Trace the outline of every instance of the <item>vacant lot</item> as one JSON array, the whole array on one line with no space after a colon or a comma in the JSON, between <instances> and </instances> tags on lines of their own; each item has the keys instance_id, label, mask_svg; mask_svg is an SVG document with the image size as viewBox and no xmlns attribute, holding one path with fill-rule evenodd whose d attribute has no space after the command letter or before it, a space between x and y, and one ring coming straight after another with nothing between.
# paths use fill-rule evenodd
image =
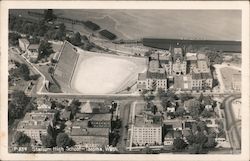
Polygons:
<instances>
[{"instance_id":1,"label":"vacant lot","mask_svg":"<svg viewBox=\"0 0 250 161\"><path fill-rule=\"evenodd\" d=\"M146 60L143 58L125 57L106 54L101 54L82 51L84 53L81 53L75 70L71 84L71 87L76 90L80 93L85 94L114 94L118 92L135 83L137 79L137 74L146 70Z\"/></svg>"}]
</instances>

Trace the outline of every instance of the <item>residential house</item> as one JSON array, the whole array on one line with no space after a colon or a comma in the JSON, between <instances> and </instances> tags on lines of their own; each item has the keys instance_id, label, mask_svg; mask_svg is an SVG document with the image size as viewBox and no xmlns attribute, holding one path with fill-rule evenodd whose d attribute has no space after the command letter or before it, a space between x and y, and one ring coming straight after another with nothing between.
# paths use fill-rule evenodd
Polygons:
<instances>
[{"instance_id":1,"label":"residential house","mask_svg":"<svg viewBox=\"0 0 250 161\"><path fill-rule=\"evenodd\" d=\"M187 138L187 137L191 135L192 133L191 129L183 129L182 132L182 137L185 142L188 143Z\"/></svg>"},{"instance_id":2,"label":"residential house","mask_svg":"<svg viewBox=\"0 0 250 161\"><path fill-rule=\"evenodd\" d=\"M163 123L165 126L166 127L168 127L168 129L177 130L182 130L183 128L182 121L178 119L165 119L164 118Z\"/></svg>"},{"instance_id":3,"label":"residential house","mask_svg":"<svg viewBox=\"0 0 250 161\"><path fill-rule=\"evenodd\" d=\"M174 139L174 135L173 130L171 130L167 132L164 138L164 145L170 146L173 145Z\"/></svg>"},{"instance_id":4,"label":"residential house","mask_svg":"<svg viewBox=\"0 0 250 161\"><path fill-rule=\"evenodd\" d=\"M22 38L18 39L20 49L24 52L25 52L30 44L30 42L25 38Z\"/></svg>"},{"instance_id":5,"label":"residential house","mask_svg":"<svg viewBox=\"0 0 250 161\"><path fill-rule=\"evenodd\" d=\"M83 113L109 113L110 109L110 107L106 105L103 101L97 102L92 102L88 101L86 102L82 102L80 108L80 112Z\"/></svg>"},{"instance_id":6,"label":"residential house","mask_svg":"<svg viewBox=\"0 0 250 161\"><path fill-rule=\"evenodd\" d=\"M27 58L28 58L30 62L36 62L38 58L39 54L38 52L39 46L39 44L30 44L27 49Z\"/></svg>"}]
</instances>

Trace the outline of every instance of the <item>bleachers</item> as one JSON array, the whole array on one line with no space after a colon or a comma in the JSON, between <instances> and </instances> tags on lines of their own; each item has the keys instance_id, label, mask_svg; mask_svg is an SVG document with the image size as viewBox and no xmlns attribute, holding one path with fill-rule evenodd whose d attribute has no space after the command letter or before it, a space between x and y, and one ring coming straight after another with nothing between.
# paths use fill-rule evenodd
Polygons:
<instances>
[{"instance_id":1,"label":"bleachers","mask_svg":"<svg viewBox=\"0 0 250 161\"><path fill-rule=\"evenodd\" d=\"M79 55L78 54L75 50L73 44L72 46L69 42L65 41L62 48L58 62L57 66L55 68L54 77L57 81L61 87L64 92L64 89L70 88L71 81L78 58Z\"/></svg>"}]
</instances>

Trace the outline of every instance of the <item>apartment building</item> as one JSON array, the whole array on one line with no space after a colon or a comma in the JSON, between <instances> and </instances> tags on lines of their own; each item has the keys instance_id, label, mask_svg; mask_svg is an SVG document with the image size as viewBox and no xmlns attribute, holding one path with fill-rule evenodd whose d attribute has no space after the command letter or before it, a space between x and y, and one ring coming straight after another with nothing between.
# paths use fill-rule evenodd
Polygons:
<instances>
[{"instance_id":1,"label":"apartment building","mask_svg":"<svg viewBox=\"0 0 250 161\"><path fill-rule=\"evenodd\" d=\"M141 146L150 145L161 145L162 143L162 127L160 123L155 123L147 120L144 116L140 115L137 115L135 118L135 123L133 129L133 136L132 140L133 144Z\"/></svg>"},{"instance_id":2,"label":"apartment building","mask_svg":"<svg viewBox=\"0 0 250 161\"><path fill-rule=\"evenodd\" d=\"M138 76L137 87L139 91L141 91L145 89L148 90L156 90L163 89L165 92L167 89L167 76L165 70L162 68L161 68L158 60L153 60L149 62L149 68L147 72L143 73L139 73Z\"/></svg>"},{"instance_id":3,"label":"apartment building","mask_svg":"<svg viewBox=\"0 0 250 161\"><path fill-rule=\"evenodd\" d=\"M41 136L46 135L47 135L47 130L49 125L53 127L54 125L54 118L55 112L51 111L32 111L34 112L26 113L26 114L22 121L19 122L16 130L22 132L28 136L33 140L39 145L41 144Z\"/></svg>"},{"instance_id":4,"label":"apartment building","mask_svg":"<svg viewBox=\"0 0 250 161\"><path fill-rule=\"evenodd\" d=\"M211 89L213 85L213 81L211 73L193 73L192 75L191 84L191 88L192 90L196 90Z\"/></svg>"}]
</instances>

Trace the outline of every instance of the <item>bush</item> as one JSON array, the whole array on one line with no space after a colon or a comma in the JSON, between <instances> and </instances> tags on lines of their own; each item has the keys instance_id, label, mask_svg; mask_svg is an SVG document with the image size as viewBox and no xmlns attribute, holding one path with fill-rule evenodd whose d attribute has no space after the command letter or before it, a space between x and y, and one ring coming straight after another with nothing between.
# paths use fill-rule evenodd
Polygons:
<instances>
[{"instance_id":1,"label":"bush","mask_svg":"<svg viewBox=\"0 0 250 161\"><path fill-rule=\"evenodd\" d=\"M31 75L30 78L32 80L39 80L37 79L41 76L38 74L34 74L36 75Z\"/></svg>"},{"instance_id":2,"label":"bush","mask_svg":"<svg viewBox=\"0 0 250 161\"><path fill-rule=\"evenodd\" d=\"M14 142L19 146L21 146L29 144L31 140L30 137L29 137L25 134L22 132L17 131L14 136Z\"/></svg>"},{"instance_id":3,"label":"bush","mask_svg":"<svg viewBox=\"0 0 250 161\"><path fill-rule=\"evenodd\" d=\"M66 133L59 133L57 136L56 141L56 145L59 147L63 147L65 149L68 145L69 147L73 145L73 142L72 141Z\"/></svg>"},{"instance_id":4,"label":"bush","mask_svg":"<svg viewBox=\"0 0 250 161\"><path fill-rule=\"evenodd\" d=\"M17 46L18 44L18 39L22 37L17 33L9 33L9 41L10 45Z\"/></svg>"}]
</instances>

